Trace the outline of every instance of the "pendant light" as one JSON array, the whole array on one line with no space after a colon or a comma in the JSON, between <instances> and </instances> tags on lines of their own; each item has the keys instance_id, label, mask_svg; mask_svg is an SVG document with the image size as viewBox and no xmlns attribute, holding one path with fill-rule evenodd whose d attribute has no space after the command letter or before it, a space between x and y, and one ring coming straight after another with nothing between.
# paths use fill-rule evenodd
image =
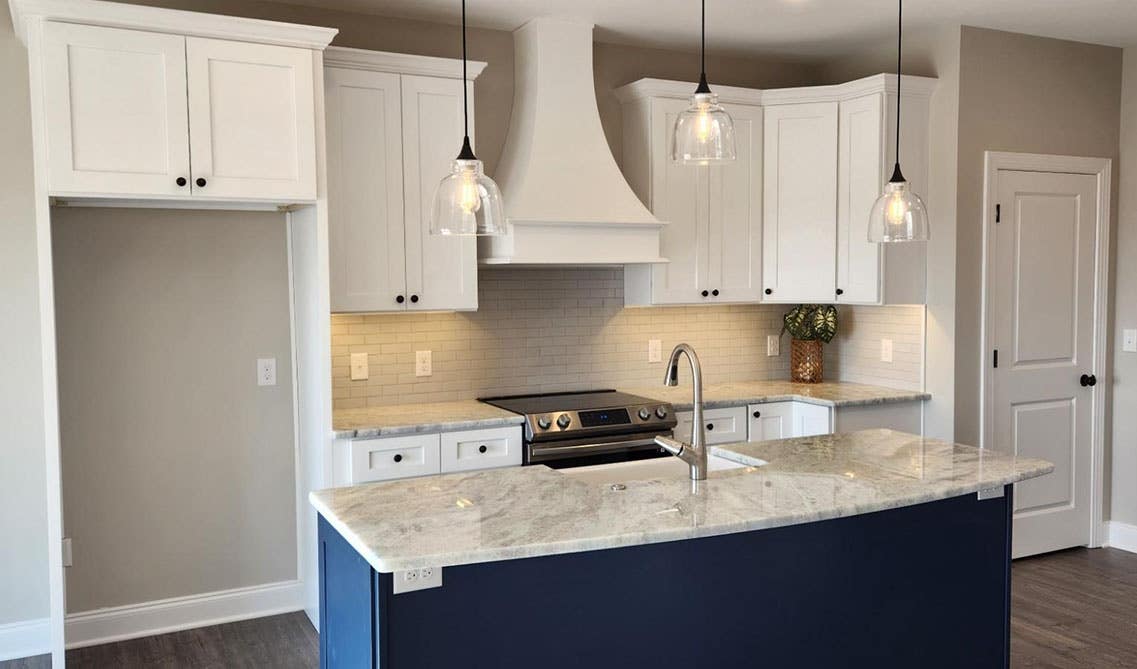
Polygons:
<instances>
[{"instance_id":1,"label":"pendant light","mask_svg":"<svg viewBox=\"0 0 1137 669\"><path fill-rule=\"evenodd\" d=\"M431 211L430 234L449 235L502 235L507 232L501 193L495 182L484 174L483 162L477 159L470 144L468 110L466 1L462 0L462 74L464 139L459 155L452 163L450 173L441 180L436 190Z\"/></svg>"},{"instance_id":2,"label":"pendant light","mask_svg":"<svg viewBox=\"0 0 1137 669\"><path fill-rule=\"evenodd\" d=\"M898 0L898 42L896 112L896 160L893 173L882 194L875 202L870 215L868 237L869 242L886 243L920 241L928 241L930 233L927 210L921 198L913 190L901 172L899 155L900 151L902 29L902 0Z\"/></svg>"},{"instance_id":3,"label":"pendant light","mask_svg":"<svg viewBox=\"0 0 1137 669\"><path fill-rule=\"evenodd\" d=\"M673 132L672 157L677 162L700 165L733 161L736 157L733 120L718 102L717 95L712 92L708 85L705 70L705 0L702 0L701 28L701 70L699 84L691 99L691 105L677 117Z\"/></svg>"}]
</instances>

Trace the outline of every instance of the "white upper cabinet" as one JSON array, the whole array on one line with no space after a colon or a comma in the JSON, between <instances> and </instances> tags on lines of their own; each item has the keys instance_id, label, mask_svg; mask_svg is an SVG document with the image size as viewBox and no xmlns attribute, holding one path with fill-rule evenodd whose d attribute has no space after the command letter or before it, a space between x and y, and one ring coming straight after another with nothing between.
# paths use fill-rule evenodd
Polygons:
<instances>
[{"instance_id":1,"label":"white upper cabinet","mask_svg":"<svg viewBox=\"0 0 1137 669\"><path fill-rule=\"evenodd\" d=\"M477 269L476 240L472 237L430 235L429 220L434 192L461 147L463 129L460 61L336 48L328 49L325 73L328 160L331 303L333 312L372 312L422 310L473 310L477 308ZM485 64L471 63L471 74L475 77Z\"/></svg>"},{"instance_id":2,"label":"white upper cabinet","mask_svg":"<svg viewBox=\"0 0 1137 669\"><path fill-rule=\"evenodd\" d=\"M736 162L724 165L702 166L682 165L671 160L671 143L675 119L690 103L678 88L657 87L649 91L637 91L634 84L619 92L624 101L624 172L634 190L657 218L666 223L661 232L661 255L669 259L668 264L632 265L625 268L625 297L628 304L655 305L757 302L761 292L761 221L762 109L756 105L730 104L730 112L734 120L737 154Z\"/></svg>"},{"instance_id":3,"label":"white upper cabinet","mask_svg":"<svg viewBox=\"0 0 1137 669\"><path fill-rule=\"evenodd\" d=\"M54 194L120 194L144 196L189 195L190 167L185 54L185 39L179 36L48 21L43 28L45 124L48 141L48 186Z\"/></svg>"},{"instance_id":4,"label":"white upper cabinet","mask_svg":"<svg viewBox=\"0 0 1137 669\"><path fill-rule=\"evenodd\" d=\"M772 106L765 108L765 135L763 241L764 300L771 302L834 302L835 292L838 111L838 102L818 102Z\"/></svg>"},{"instance_id":5,"label":"white upper cabinet","mask_svg":"<svg viewBox=\"0 0 1137 669\"><path fill-rule=\"evenodd\" d=\"M837 226L837 301L844 303L875 303L880 301L880 246L867 240L869 214L876 200L882 192L884 181L884 134L885 118L882 113L883 93L876 93L840 103L839 114L838 191Z\"/></svg>"},{"instance_id":6,"label":"white upper cabinet","mask_svg":"<svg viewBox=\"0 0 1137 669\"><path fill-rule=\"evenodd\" d=\"M312 52L305 49L190 37L186 39L186 59L188 75L190 138L194 195L231 200L262 199L285 201L310 201L316 198L315 111Z\"/></svg>"},{"instance_id":7,"label":"white upper cabinet","mask_svg":"<svg viewBox=\"0 0 1137 669\"><path fill-rule=\"evenodd\" d=\"M49 21L43 27L43 88L48 154L49 189L52 195L99 198L206 199L233 201L308 202L316 199L316 154L314 60L312 49L203 38Z\"/></svg>"}]
</instances>

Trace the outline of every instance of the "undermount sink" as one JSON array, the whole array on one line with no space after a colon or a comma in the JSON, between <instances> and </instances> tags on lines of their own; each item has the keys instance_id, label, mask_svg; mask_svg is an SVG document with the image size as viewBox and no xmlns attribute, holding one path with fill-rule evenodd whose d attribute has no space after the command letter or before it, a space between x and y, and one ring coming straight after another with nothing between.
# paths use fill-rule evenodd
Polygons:
<instances>
[{"instance_id":1,"label":"undermount sink","mask_svg":"<svg viewBox=\"0 0 1137 669\"><path fill-rule=\"evenodd\" d=\"M579 467L560 470L562 474L572 477L587 483L602 484L624 483L632 481L689 479L689 465L675 457L663 457L653 459ZM708 471L712 472L739 469L750 466L710 454L708 458Z\"/></svg>"}]
</instances>

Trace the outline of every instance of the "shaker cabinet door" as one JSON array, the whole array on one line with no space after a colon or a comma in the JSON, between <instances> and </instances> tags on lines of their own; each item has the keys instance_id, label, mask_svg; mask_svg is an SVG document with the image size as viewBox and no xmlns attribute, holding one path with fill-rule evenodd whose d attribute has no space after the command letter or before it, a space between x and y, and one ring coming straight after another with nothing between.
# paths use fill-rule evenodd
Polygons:
<instances>
[{"instance_id":1,"label":"shaker cabinet door","mask_svg":"<svg viewBox=\"0 0 1137 669\"><path fill-rule=\"evenodd\" d=\"M154 197L189 196L190 166L186 92L185 37L66 23L47 22L44 27L44 107L48 152L48 181L51 194Z\"/></svg>"},{"instance_id":2,"label":"shaker cabinet door","mask_svg":"<svg viewBox=\"0 0 1137 669\"><path fill-rule=\"evenodd\" d=\"M873 205L882 192L884 176L884 133L883 94L875 93L840 103L838 172L837 261L837 287L841 292L836 301L843 303L874 304L880 302L881 278L881 254L879 245L868 241L868 220Z\"/></svg>"},{"instance_id":3,"label":"shaker cabinet door","mask_svg":"<svg viewBox=\"0 0 1137 669\"><path fill-rule=\"evenodd\" d=\"M710 216L709 236L706 245L709 249L708 277L706 283L712 290L712 297L719 302L759 302L762 295L762 215L763 111L758 107L735 105L730 108L735 130L736 160L729 164L710 166Z\"/></svg>"}]
</instances>

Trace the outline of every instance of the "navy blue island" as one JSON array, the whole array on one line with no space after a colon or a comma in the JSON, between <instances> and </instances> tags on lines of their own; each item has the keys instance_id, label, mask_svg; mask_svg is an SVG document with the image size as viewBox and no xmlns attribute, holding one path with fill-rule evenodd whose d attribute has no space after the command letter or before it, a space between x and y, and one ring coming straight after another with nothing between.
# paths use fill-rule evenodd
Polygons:
<instances>
[{"instance_id":1,"label":"navy blue island","mask_svg":"<svg viewBox=\"0 0 1137 669\"><path fill-rule=\"evenodd\" d=\"M720 446L711 451L718 463L706 481L692 482L671 461L620 464L578 472L531 466L378 483L314 492L309 499L319 514L320 634L321 666L393 669L485 668L856 667L1008 667L1009 661L1011 497L1013 483L1051 472L1053 465L883 429L845 434Z\"/></svg>"}]
</instances>

